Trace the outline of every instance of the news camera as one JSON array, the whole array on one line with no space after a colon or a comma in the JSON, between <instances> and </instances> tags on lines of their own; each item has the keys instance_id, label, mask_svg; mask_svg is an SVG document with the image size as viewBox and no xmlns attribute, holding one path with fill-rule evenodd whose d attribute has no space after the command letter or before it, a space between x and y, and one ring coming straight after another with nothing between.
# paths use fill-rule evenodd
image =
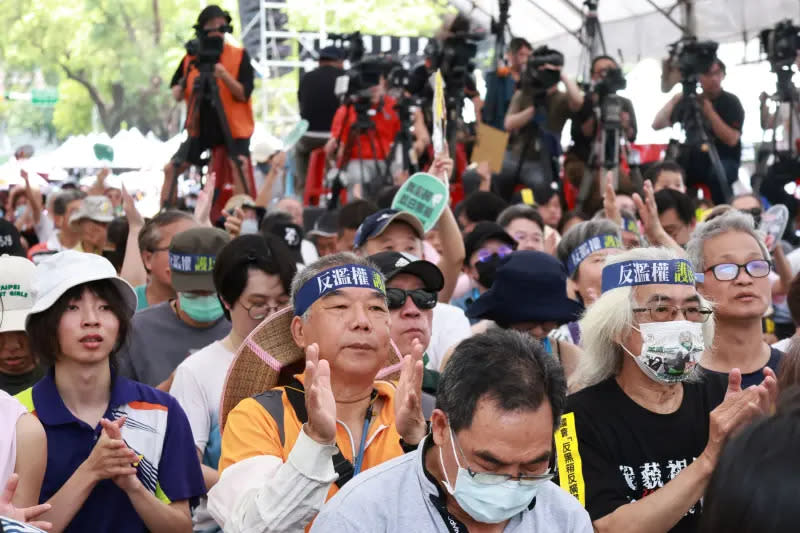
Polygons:
<instances>
[{"instance_id":1,"label":"news camera","mask_svg":"<svg viewBox=\"0 0 800 533\"><path fill-rule=\"evenodd\" d=\"M800 50L800 27L795 26L789 18L778 23L774 28L762 30L760 34L761 49L766 55L772 70L777 76L777 98L782 102L791 102L796 100L796 90L792 82L793 71L792 66L796 61L798 50Z\"/></svg>"},{"instance_id":2,"label":"news camera","mask_svg":"<svg viewBox=\"0 0 800 533\"><path fill-rule=\"evenodd\" d=\"M198 28L196 31L196 37L186 42L184 46L188 55L194 57L193 62L201 72L213 72L214 66L218 63L224 47L224 38L215 36L211 37L208 30ZM228 33L232 32L232 28L229 24L216 30L224 33Z\"/></svg>"},{"instance_id":3,"label":"news camera","mask_svg":"<svg viewBox=\"0 0 800 533\"><path fill-rule=\"evenodd\" d=\"M682 81L685 85L687 81L696 80L698 75L703 74L710 69L716 57L716 52L718 47L718 43L711 41L698 41L696 37L692 37L682 39L670 45L670 61L677 66L682 76Z\"/></svg>"},{"instance_id":4,"label":"news camera","mask_svg":"<svg viewBox=\"0 0 800 533\"><path fill-rule=\"evenodd\" d=\"M425 54L430 62L431 71L440 70L448 92L462 92L467 82L471 79L475 66L474 60L477 53L477 43L483 36L462 32L451 35L442 41L432 39L425 48Z\"/></svg>"},{"instance_id":5,"label":"news camera","mask_svg":"<svg viewBox=\"0 0 800 533\"><path fill-rule=\"evenodd\" d=\"M561 72L561 68L564 64L564 57L562 53L546 46L541 46L533 51L529 58L523 74L522 83L525 86L533 90L535 96L543 96L546 92L560 81ZM542 68L547 65L552 65L558 69L546 68Z\"/></svg>"}]
</instances>

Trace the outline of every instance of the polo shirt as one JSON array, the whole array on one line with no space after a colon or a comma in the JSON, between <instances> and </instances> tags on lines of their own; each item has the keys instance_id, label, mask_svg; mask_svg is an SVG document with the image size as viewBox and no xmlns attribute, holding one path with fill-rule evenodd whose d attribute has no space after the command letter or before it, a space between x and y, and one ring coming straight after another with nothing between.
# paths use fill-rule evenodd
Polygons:
<instances>
[{"instance_id":1,"label":"polo shirt","mask_svg":"<svg viewBox=\"0 0 800 533\"><path fill-rule=\"evenodd\" d=\"M120 432L127 445L141 456L137 476L145 487L164 503L189 499L190 505L205 493L205 487L188 420L175 399L168 394L120 376L112 376L112 385L109 405L103 417L112 420L124 416L128 417ZM50 499L66 482L89 456L102 431L102 426L92 427L75 417L64 404L58 392L52 369L40 382L16 396L41 421L47 436L47 465L39 499L42 504ZM144 533L146 528L127 495L109 478L96 484L80 509L64 531L78 533L93 531L113 531L117 533Z\"/></svg>"}]
</instances>

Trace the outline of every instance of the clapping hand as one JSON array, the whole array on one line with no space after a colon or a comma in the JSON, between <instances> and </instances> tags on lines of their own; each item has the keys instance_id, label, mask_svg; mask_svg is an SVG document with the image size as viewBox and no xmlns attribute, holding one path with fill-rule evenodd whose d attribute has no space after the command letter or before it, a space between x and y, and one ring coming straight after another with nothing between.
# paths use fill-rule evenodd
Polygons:
<instances>
[{"instance_id":1,"label":"clapping hand","mask_svg":"<svg viewBox=\"0 0 800 533\"><path fill-rule=\"evenodd\" d=\"M41 521L31 521L52 509L51 505L47 503L25 508L17 508L13 503L13 498L19 482L19 477L15 472L8 478L3 491L0 495L0 516L6 517L21 522L46 530L52 529L52 523Z\"/></svg>"},{"instance_id":2,"label":"clapping hand","mask_svg":"<svg viewBox=\"0 0 800 533\"><path fill-rule=\"evenodd\" d=\"M309 418L304 430L309 437L320 444L335 444L337 425L336 418L336 402L332 391L330 377L330 366L328 360L319 360L319 346L315 343L305 347L306 361L304 377L306 410Z\"/></svg>"},{"instance_id":3,"label":"clapping hand","mask_svg":"<svg viewBox=\"0 0 800 533\"><path fill-rule=\"evenodd\" d=\"M411 445L417 445L424 437L427 429L421 403L423 371L423 354L424 348L418 339L414 339L412 346L412 354L403 356L401 372L394 400L396 429L404 442Z\"/></svg>"},{"instance_id":4,"label":"clapping hand","mask_svg":"<svg viewBox=\"0 0 800 533\"><path fill-rule=\"evenodd\" d=\"M132 466L121 473L116 475L111 478L120 489L127 492L137 487L140 483L136 474L137 470L134 466ZM104 435L115 441L121 441L124 443L121 432L121 429L125 422L126 417L122 417L113 421L105 419L101 419L100 423L103 428L101 435ZM130 464L138 466L138 462L142 459L133 451L128 448L130 458L132 459Z\"/></svg>"}]
</instances>

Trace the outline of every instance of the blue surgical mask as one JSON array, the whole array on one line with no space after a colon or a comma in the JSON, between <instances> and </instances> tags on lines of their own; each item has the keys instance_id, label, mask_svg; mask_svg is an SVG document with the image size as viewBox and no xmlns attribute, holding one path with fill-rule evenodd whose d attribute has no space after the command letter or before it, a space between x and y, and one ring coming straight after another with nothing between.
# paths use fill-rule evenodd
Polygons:
<instances>
[{"instance_id":1,"label":"blue surgical mask","mask_svg":"<svg viewBox=\"0 0 800 533\"><path fill-rule=\"evenodd\" d=\"M217 321L223 314L223 309L216 294L212 294L205 296L199 296L187 293L178 293L178 297L181 310L185 312L191 319L201 323L207 323Z\"/></svg>"},{"instance_id":2,"label":"blue surgical mask","mask_svg":"<svg viewBox=\"0 0 800 533\"><path fill-rule=\"evenodd\" d=\"M467 469L461 466L456 451L454 434L450 429L451 444L458 468L458 472L454 487L450 484L442 455L441 446L439 450L441 466L445 476L444 486L454 498L464 512L478 522L491 524L503 522L528 508L536 495L542 483L549 483L549 479L544 479L539 483L531 485L522 485L518 480L510 480L494 485L490 485L479 483L472 477Z\"/></svg>"}]
</instances>

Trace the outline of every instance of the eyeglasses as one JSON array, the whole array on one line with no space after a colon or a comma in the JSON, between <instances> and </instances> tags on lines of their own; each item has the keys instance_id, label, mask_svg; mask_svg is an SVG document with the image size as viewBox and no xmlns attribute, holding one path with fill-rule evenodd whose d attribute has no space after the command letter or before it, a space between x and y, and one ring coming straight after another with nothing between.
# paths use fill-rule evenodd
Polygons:
<instances>
[{"instance_id":1,"label":"eyeglasses","mask_svg":"<svg viewBox=\"0 0 800 533\"><path fill-rule=\"evenodd\" d=\"M418 309L423 310L433 309L436 305L438 300L438 293L422 289L408 290L397 288L387 288L386 292L388 308L394 310L402 308L406 301L406 297L410 297Z\"/></svg>"},{"instance_id":2,"label":"eyeglasses","mask_svg":"<svg viewBox=\"0 0 800 533\"><path fill-rule=\"evenodd\" d=\"M546 468L544 473L540 474L524 475L520 474L516 476L507 474L484 472L477 472L473 471L467 460L465 455L451 428L451 436L464 460L468 474L478 483L484 485L498 485L511 480L519 481L520 485L526 486L537 485L544 481L548 481L554 477L554 473L552 473L550 467Z\"/></svg>"},{"instance_id":3,"label":"eyeglasses","mask_svg":"<svg viewBox=\"0 0 800 533\"><path fill-rule=\"evenodd\" d=\"M763 212L762 208L758 207L753 207L755 208L743 209L739 209L740 212L751 215L752 216L756 219L758 219L763 213Z\"/></svg>"},{"instance_id":4,"label":"eyeglasses","mask_svg":"<svg viewBox=\"0 0 800 533\"><path fill-rule=\"evenodd\" d=\"M747 264L723 263L712 266L705 270L705 272L712 271L715 278L719 281L730 281L737 278L742 268L753 278L762 278L768 276L771 271L772 264L766 260L761 259L749 261Z\"/></svg>"},{"instance_id":5,"label":"eyeglasses","mask_svg":"<svg viewBox=\"0 0 800 533\"><path fill-rule=\"evenodd\" d=\"M277 306L272 306L268 303L256 305L253 305L249 308L242 304L242 307L247 310L251 319L256 320L261 320L283 308L288 305L288 301L283 302L277 302Z\"/></svg>"},{"instance_id":6,"label":"eyeglasses","mask_svg":"<svg viewBox=\"0 0 800 533\"><path fill-rule=\"evenodd\" d=\"M676 320L679 312L681 312L687 321L703 323L709 319L713 312L711 309L695 305L690 305L683 307L658 303L653 303L646 307L633 309L633 313L640 313L649 312L651 321L656 322L668 322Z\"/></svg>"},{"instance_id":7,"label":"eyeglasses","mask_svg":"<svg viewBox=\"0 0 800 533\"><path fill-rule=\"evenodd\" d=\"M512 253L513 249L509 246L505 245L498 248L497 251L492 251L487 248L482 248L478 250L477 255L477 262L486 262L495 254L502 258Z\"/></svg>"}]
</instances>

